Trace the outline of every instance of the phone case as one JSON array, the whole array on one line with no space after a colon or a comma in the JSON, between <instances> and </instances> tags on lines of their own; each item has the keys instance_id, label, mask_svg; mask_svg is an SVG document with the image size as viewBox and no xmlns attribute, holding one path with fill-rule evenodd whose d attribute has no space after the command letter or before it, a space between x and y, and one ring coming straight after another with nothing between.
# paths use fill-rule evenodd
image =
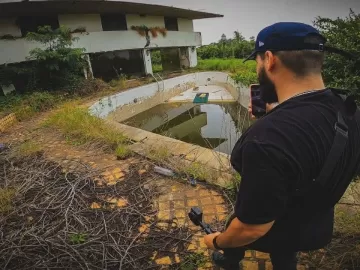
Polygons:
<instances>
[{"instance_id":1,"label":"phone case","mask_svg":"<svg viewBox=\"0 0 360 270\"><path fill-rule=\"evenodd\" d=\"M252 84L250 87L250 93L252 110L252 114L257 118L258 118L266 114L266 104L261 98L260 84Z\"/></svg>"}]
</instances>

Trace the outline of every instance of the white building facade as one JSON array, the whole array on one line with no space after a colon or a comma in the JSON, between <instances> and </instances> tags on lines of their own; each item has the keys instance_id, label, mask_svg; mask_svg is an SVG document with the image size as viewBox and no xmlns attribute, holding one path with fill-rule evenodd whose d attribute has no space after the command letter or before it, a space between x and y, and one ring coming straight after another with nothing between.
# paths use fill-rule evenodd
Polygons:
<instances>
[{"instance_id":1,"label":"white building facade","mask_svg":"<svg viewBox=\"0 0 360 270\"><path fill-rule=\"evenodd\" d=\"M202 45L201 33L194 31L193 20L220 17L221 15L183 9L164 6L115 1L81 0L54 0L30 0L26 1L14 0L5 0L0 3L0 65L24 62L31 50L42 45L24 39L25 33L36 31L38 26L49 25L54 29L62 25L76 31L82 29L86 33L73 33L80 38L73 46L79 48L84 48L95 75L104 76L106 69L110 72L115 68L118 72L131 74L135 73L152 74L151 51L156 50L163 50L164 55L170 55L180 67L195 67L197 63L196 47ZM132 30L134 26L155 27L168 30L165 37L160 34L155 38L150 35L150 42L136 31ZM162 56L163 66L167 64L165 60Z\"/></svg>"}]
</instances>

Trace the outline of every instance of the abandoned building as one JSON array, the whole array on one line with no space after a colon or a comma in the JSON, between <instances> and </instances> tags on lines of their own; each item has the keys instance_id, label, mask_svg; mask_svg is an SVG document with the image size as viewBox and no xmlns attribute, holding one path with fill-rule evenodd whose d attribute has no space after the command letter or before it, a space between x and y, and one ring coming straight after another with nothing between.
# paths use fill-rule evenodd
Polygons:
<instances>
[{"instance_id":1,"label":"abandoned building","mask_svg":"<svg viewBox=\"0 0 360 270\"><path fill-rule=\"evenodd\" d=\"M40 45L22 38L29 32L35 32L39 26L50 25L54 30L61 25L69 27L80 38L73 47L84 48L86 52L85 56L90 64L90 75L108 80L120 74L144 75L153 73L151 55L154 50L160 51L162 70L174 70L182 68L193 67L197 66L197 58L196 47L202 45L201 33L194 32L193 20L219 17L223 15L165 6L118 1L96 0L5 0L0 2L0 65L24 62L30 51Z\"/></svg>"}]
</instances>

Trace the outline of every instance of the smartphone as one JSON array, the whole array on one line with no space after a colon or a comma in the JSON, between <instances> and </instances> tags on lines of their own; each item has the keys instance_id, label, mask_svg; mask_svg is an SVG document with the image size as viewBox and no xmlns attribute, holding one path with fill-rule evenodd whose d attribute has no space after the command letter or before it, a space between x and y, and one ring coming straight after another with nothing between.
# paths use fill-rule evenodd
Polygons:
<instances>
[{"instance_id":1,"label":"smartphone","mask_svg":"<svg viewBox=\"0 0 360 270\"><path fill-rule=\"evenodd\" d=\"M250 86L250 96L251 100L252 114L257 118L259 118L266 114L266 103L262 100L261 96L260 85L258 84L253 84L251 85Z\"/></svg>"}]
</instances>

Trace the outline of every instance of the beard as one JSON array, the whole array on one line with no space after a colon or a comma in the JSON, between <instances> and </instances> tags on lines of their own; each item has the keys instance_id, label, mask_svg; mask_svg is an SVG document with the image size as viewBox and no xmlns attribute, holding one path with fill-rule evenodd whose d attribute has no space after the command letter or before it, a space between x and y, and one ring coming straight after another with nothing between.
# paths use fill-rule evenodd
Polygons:
<instances>
[{"instance_id":1,"label":"beard","mask_svg":"<svg viewBox=\"0 0 360 270\"><path fill-rule=\"evenodd\" d=\"M259 73L258 78L260 86L261 99L266 103L272 104L270 103L273 103L278 102L278 96L277 98L276 88L274 84L269 78L266 73L264 68L262 68Z\"/></svg>"}]
</instances>

